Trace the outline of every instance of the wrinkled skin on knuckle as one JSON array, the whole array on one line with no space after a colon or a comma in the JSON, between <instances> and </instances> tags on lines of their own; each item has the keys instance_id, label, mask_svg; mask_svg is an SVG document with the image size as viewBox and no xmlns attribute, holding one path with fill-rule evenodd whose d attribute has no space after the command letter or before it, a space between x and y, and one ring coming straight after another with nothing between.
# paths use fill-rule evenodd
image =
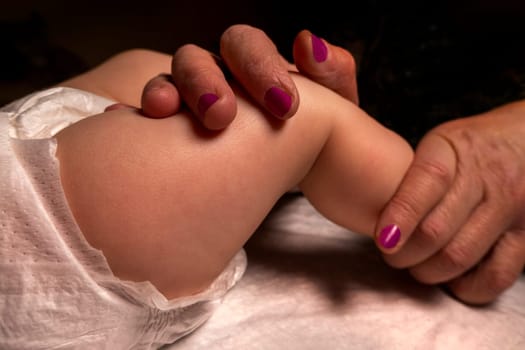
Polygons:
<instances>
[{"instance_id":1,"label":"wrinkled skin on knuckle","mask_svg":"<svg viewBox=\"0 0 525 350\"><path fill-rule=\"evenodd\" d=\"M458 173L470 178L467 181L472 182L478 180L483 194L483 200L490 205L502 207L509 216L519 221L525 211L525 137L516 131L513 124L505 125L502 121L494 119L474 117L450 122L442 126L440 132L453 146L458 156ZM525 219L520 221L525 224Z\"/></svg>"},{"instance_id":2,"label":"wrinkled skin on knuckle","mask_svg":"<svg viewBox=\"0 0 525 350\"><path fill-rule=\"evenodd\" d=\"M409 219L420 221L428 208L424 208L420 200L425 194L429 187L443 189L447 189L453 181L454 176L453 171L443 164L436 160L428 160L422 159L412 164L411 169L417 176L411 176L411 187L409 191L401 191L391 198L389 205L389 210L396 215L393 221L406 222L408 217ZM432 226L438 224L431 222ZM434 232L429 232L432 236Z\"/></svg>"},{"instance_id":3,"label":"wrinkled skin on knuckle","mask_svg":"<svg viewBox=\"0 0 525 350\"><path fill-rule=\"evenodd\" d=\"M398 217L403 218L415 218L419 217L420 213L416 206L416 202L415 199L417 195L414 195L411 191L410 193L402 192L393 197L390 201L389 207Z\"/></svg>"},{"instance_id":4,"label":"wrinkled skin on knuckle","mask_svg":"<svg viewBox=\"0 0 525 350\"><path fill-rule=\"evenodd\" d=\"M246 80L254 82L271 82L285 86L289 86L290 82L282 80L278 73L287 70L283 67L288 67L289 63L279 54L277 48L273 42L266 36L265 32L255 27L240 24L229 27L221 36L221 56L225 59L227 64L235 77L242 83L249 83Z\"/></svg>"},{"instance_id":5,"label":"wrinkled skin on knuckle","mask_svg":"<svg viewBox=\"0 0 525 350\"><path fill-rule=\"evenodd\" d=\"M448 187L453 180L454 174L451 169L450 169L444 164L435 159L431 160L423 159L413 164L413 168L414 167L420 168L421 172L427 174L438 186L443 187Z\"/></svg>"},{"instance_id":6,"label":"wrinkled skin on knuckle","mask_svg":"<svg viewBox=\"0 0 525 350\"><path fill-rule=\"evenodd\" d=\"M464 272L470 268L474 263L472 260L471 252L471 248L463 245L457 244L449 244L439 253L440 263L442 270L452 275L456 276Z\"/></svg>"},{"instance_id":7,"label":"wrinkled skin on knuckle","mask_svg":"<svg viewBox=\"0 0 525 350\"><path fill-rule=\"evenodd\" d=\"M256 79L261 79L271 74L272 76L272 80L279 80L275 72L279 71L280 66L279 62L271 58L266 54L264 60L249 60L244 63L243 71L250 72L250 76Z\"/></svg>"},{"instance_id":8,"label":"wrinkled skin on knuckle","mask_svg":"<svg viewBox=\"0 0 525 350\"><path fill-rule=\"evenodd\" d=\"M421 245L425 247L432 246L436 246L442 242L442 235L448 234L451 229L448 223L440 218L434 217L428 217L421 222L417 228L415 232L417 235Z\"/></svg>"}]
</instances>

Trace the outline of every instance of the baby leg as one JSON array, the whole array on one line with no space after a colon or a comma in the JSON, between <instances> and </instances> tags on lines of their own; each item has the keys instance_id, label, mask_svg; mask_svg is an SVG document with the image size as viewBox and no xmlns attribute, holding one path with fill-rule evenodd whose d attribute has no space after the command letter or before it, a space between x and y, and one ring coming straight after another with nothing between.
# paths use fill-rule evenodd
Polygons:
<instances>
[{"instance_id":1,"label":"baby leg","mask_svg":"<svg viewBox=\"0 0 525 350\"><path fill-rule=\"evenodd\" d=\"M370 232L374 217L393 192L410 157L408 146L396 135L385 129L354 105L332 92L300 76L295 76L302 99L298 115L284 123L264 114L239 93L239 112L233 123L225 131L214 133L203 129L194 117L183 113L168 119L154 120L141 117L130 110L118 110L91 117L67 128L57 135L62 184L72 211L87 240L103 251L114 273L121 278L138 281L149 280L168 298L195 293L207 287L219 274L252 234L277 201L286 191L299 183L306 194L324 214L349 228ZM388 173L378 172L379 164L390 168Z\"/></svg>"}]
</instances>

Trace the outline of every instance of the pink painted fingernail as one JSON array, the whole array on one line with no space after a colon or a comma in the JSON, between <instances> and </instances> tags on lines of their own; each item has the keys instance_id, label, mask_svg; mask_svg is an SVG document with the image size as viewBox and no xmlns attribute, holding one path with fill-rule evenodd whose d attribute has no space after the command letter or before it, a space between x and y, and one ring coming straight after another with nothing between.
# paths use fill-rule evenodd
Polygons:
<instances>
[{"instance_id":1,"label":"pink painted fingernail","mask_svg":"<svg viewBox=\"0 0 525 350\"><path fill-rule=\"evenodd\" d=\"M214 104L219 98L218 96L212 93L207 93L202 95L201 95L198 101L198 110L201 115L204 115L206 111L210 108L210 106Z\"/></svg>"},{"instance_id":2,"label":"pink painted fingernail","mask_svg":"<svg viewBox=\"0 0 525 350\"><path fill-rule=\"evenodd\" d=\"M264 99L267 106L270 111L279 117L283 117L290 109L292 102L291 96L281 89L276 87L271 87L266 93Z\"/></svg>"},{"instance_id":3,"label":"pink painted fingernail","mask_svg":"<svg viewBox=\"0 0 525 350\"><path fill-rule=\"evenodd\" d=\"M399 241L401 234L400 230L397 225L393 224L392 224L385 226L381 231L379 235L379 243L385 248L389 249L395 247Z\"/></svg>"},{"instance_id":4,"label":"pink painted fingernail","mask_svg":"<svg viewBox=\"0 0 525 350\"><path fill-rule=\"evenodd\" d=\"M322 40L318 37L312 34L311 37L312 46L314 59L318 62L323 62L327 59L328 51L327 47Z\"/></svg>"}]
</instances>

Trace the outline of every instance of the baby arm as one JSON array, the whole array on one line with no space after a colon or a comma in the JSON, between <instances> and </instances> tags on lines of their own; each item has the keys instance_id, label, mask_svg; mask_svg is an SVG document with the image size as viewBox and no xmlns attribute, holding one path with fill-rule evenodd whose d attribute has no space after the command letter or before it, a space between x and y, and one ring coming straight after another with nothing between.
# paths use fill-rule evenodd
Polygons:
<instances>
[{"instance_id":1,"label":"baby arm","mask_svg":"<svg viewBox=\"0 0 525 350\"><path fill-rule=\"evenodd\" d=\"M228 129L217 134L203 129L194 118L183 113L172 118L153 120L139 116L135 110L121 109L90 117L65 129L57 135L62 184L71 209L86 239L95 247L102 250L115 274L120 278L138 281L149 280L168 298L192 294L206 288L219 274L256 229L280 197L290 188L298 184L314 205L328 218L354 231L371 235L379 212L397 187L412 157L412 150L401 138L383 127L351 103L325 88L298 75L294 77L302 98L298 114L284 123L265 115L237 90L239 101L238 115Z\"/></svg>"}]
</instances>

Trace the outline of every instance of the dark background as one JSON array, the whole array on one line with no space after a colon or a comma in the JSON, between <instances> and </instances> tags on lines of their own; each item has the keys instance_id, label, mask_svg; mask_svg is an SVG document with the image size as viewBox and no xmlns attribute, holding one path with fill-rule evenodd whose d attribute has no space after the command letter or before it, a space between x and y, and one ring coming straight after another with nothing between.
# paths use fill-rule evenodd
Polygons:
<instances>
[{"instance_id":1,"label":"dark background","mask_svg":"<svg viewBox=\"0 0 525 350\"><path fill-rule=\"evenodd\" d=\"M306 27L316 34L351 50L358 63L358 75L361 106L379 120L402 134L413 143L429 128L445 120L477 113L506 102L525 97L525 6L523 1L511 0L491 1L487 0L437 1L400 1L372 0L343 2L328 0L312 4L270 0L264 2L244 1L158 1L144 2L94 0L84 2L34 1L4 2L0 16L0 106L33 91L51 85L94 66L116 53L126 49L141 47L172 53L182 44L192 42L216 52L220 34L229 26L236 23L247 23L265 30L287 58L291 60L291 47L295 34Z\"/></svg>"}]
</instances>

